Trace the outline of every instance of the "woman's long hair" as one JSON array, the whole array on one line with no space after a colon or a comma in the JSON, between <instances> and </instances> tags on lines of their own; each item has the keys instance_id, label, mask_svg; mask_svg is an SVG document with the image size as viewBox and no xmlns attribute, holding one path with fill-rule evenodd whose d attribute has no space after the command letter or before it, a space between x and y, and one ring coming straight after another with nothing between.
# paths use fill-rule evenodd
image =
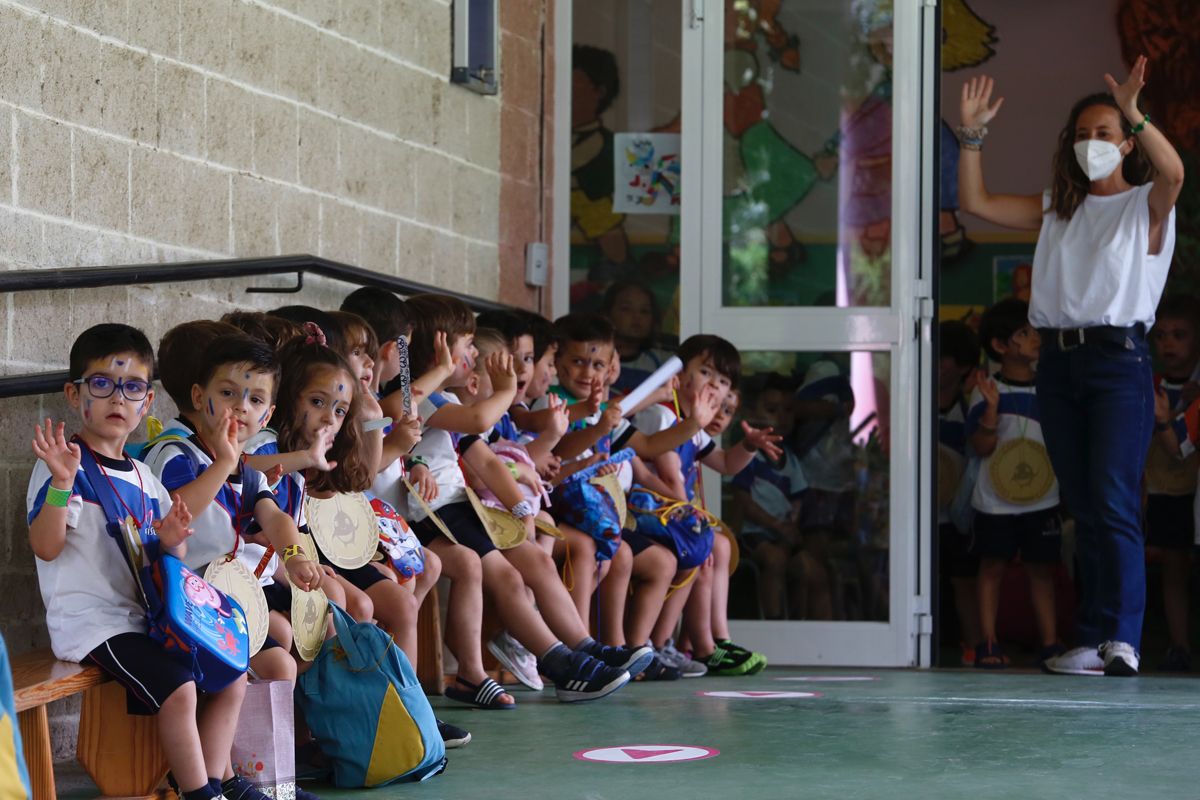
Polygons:
<instances>
[{"instance_id":1,"label":"woman's long hair","mask_svg":"<svg viewBox=\"0 0 1200 800\"><path fill-rule=\"evenodd\" d=\"M1120 122L1122 141L1132 136L1132 127L1110 93L1097 93L1082 98L1072 107L1067 123L1060 132L1056 151L1053 160L1053 178L1051 190L1051 210L1064 220L1070 220L1089 192L1090 180L1079 165L1075 155L1076 131L1079 116L1085 109L1095 106L1103 106L1111 108L1115 111ZM1125 180L1132 185L1140 185L1152 180L1154 170L1142 148L1135 144L1134 148L1124 159L1121 167Z\"/></svg>"},{"instance_id":2,"label":"woman's long hair","mask_svg":"<svg viewBox=\"0 0 1200 800\"><path fill-rule=\"evenodd\" d=\"M344 372L352 391L350 408L328 454L329 460L338 462L332 471L312 474L306 485L313 490L327 492L359 492L369 488L375 476L367 463L360 418L360 399L361 385L342 356L327 345L304 339L296 339L284 346L279 354L282 375L277 396L277 404L271 421L276 430L280 453L307 449L308 443L303 441L301 394L319 372L330 369Z\"/></svg>"}]
</instances>

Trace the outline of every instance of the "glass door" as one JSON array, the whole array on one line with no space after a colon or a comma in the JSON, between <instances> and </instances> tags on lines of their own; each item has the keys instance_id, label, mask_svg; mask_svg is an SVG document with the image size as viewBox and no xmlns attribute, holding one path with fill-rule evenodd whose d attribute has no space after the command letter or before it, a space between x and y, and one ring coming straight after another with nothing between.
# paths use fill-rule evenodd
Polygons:
<instances>
[{"instance_id":1,"label":"glass door","mask_svg":"<svg viewBox=\"0 0 1200 800\"><path fill-rule=\"evenodd\" d=\"M922 434L930 349L930 181L933 60L936 43L936 11L915 0L850 3L827 0L707 0L699 15L685 10L683 52L685 68L682 88L685 180L702 182L698 193L687 185L680 220L680 334L717 333L739 346L744 360L739 419L774 426L784 435L785 460L770 464L761 456L735 478L706 475L708 501L738 534L741 560L731 578L730 617L735 641L766 652L773 664L910 665L926 662L928 622L928 447ZM736 423L725 445L739 440Z\"/></svg>"}]
</instances>

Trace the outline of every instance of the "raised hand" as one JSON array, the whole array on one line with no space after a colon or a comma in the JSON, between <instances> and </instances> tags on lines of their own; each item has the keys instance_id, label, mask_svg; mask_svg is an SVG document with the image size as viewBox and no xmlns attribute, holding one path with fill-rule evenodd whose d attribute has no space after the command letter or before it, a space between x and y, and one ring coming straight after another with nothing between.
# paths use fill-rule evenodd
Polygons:
<instances>
[{"instance_id":1,"label":"raised hand","mask_svg":"<svg viewBox=\"0 0 1200 800\"><path fill-rule=\"evenodd\" d=\"M1140 116L1137 103L1139 93L1145 84L1145 70L1148 62L1146 56L1141 55L1136 60L1125 82L1119 84L1111 74L1105 73L1104 78L1114 98L1126 117L1132 120Z\"/></svg>"},{"instance_id":2,"label":"raised hand","mask_svg":"<svg viewBox=\"0 0 1200 800\"><path fill-rule=\"evenodd\" d=\"M81 452L79 446L67 440L64 433L65 423L60 422L56 427L48 417L44 423L44 427L35 425L32 446L35 455L46 463L57 489L68 489L74 485L75 477L81 461Z\"/></svg>"},{"instance_id":3,"label":"raised hand","mask_svg":"<svg viewBox=\"0 0 1200 800\"><path fill-rule=\"evenodd\" d=\"M761 451L771 460L778 460L782 455L782 451L777 443L782 441L782 436L774 433L774 429L770 427L764 428L756 428L743 421L741 425L744 433L744 441L749 445L749 449Z\"/></svg>"},{"instance_id":4,"label":"raised hand","mask_svg":"<svg viewBox=\"0 0 1200 800\"><path fill-rule=\"evenodd\" d=\"M999 400L999 390L994 380L990 377L980 371L976 387L980 392L989 408L997 408Z\"/></svg>"},{"instance_id":5,"label":"raised hand","mask_svg":"<svg viewBox=\"0 0 1200 800\"><path fill-rule=\"evenodd\" d=\"M192 517L185 503L179 495L174 495L172 499L172 507L168 514L163 518L154 522L153 526L162 544L169 548L175 548L193 534L193 530L189 527Z\"/></svg>"},{"instance_id":6,"label":"raised hand","mask_svg":"<svg viewBox=\"0 0 1200 800\"><path fill-rule=\"evenodd\" d=\"M559 438L566 434L570 426L569 409L564 399L558 395L550 393L548 397L548 407L553 411L549 425L543 430L543 435Z\"/></svg>"},{"instance_id":7,"label":"raised hand","mask_svg":"<svg viewBox=\"0 0 1200 800\"><path fill-rule=\"evenodd\" d=\"M214 441L210 443L213 451L213 463L221 463L232 468L239 460L242 454L242 447L238 440L238 423L228 408L223 411L220 422L216 426L217 434Z\"/></svg>"},{"instance_id":8,"label":"raised hand","mask_svg":"<svg viewBox=\"0 0 1200 800\"><path fill-rule=\"evenodd\" d=\"M447 377L454 372L455 366L453 359L453 355L448 343L448 338L446 332L439 330L434 333L434 347L435 361L434 368L441 372Z\"/></svg>"},{"instance_id":9,"label":"raised hand","mask_svg":"<svg viewBox=\"0 0 1200 800\"><path fill-rule=\"evenodd\" d=\"M960 108L962 126L969 128L978 128L985 125L994 118L1004 101L1004 97L998 98L994 104L990 103L994 85L993 79L987 76L979 76L971 79L963 85Z\"/></svg>"},{"instance_id":10,"label":"raised hand","mask_svg":"<svg viewBox=\"0 0 1200 800\"><path fill-rule=\"evenodd\" d=\"M308 456L310 467L326 473L336 468L337 460L328 460L327 455L331 448L336 437L332 426L326 426L318 430L313 442L305 452Z\"/></svg>"},{"instance_id":11,"label":"raised hand","mask_svg":"<svg viewBox=\"0 0 1200 800\"><path fill-rule=\"evenodd\" d=\"M691 417L698 423L700 428L703 429L710 425L720 409L720 403L716 387L710 384L705 386L700 393L690 392L691 396L689 400L692 411Z\"/></svg>"},{"instance_id":12,"label":"raised hand","mask_svg":"<svg viewBox=\"0 0 1200 800\"><path fill-rule=\"evenodd\" d=\"M599 412L604 400L604 386L601 380L597 379L593 381L588 397L585 402L588 417L593 416Z\"/></svg>"},{"instance_id":13,"label":"raised hand","mask_svg":"<svg viewBox=\"0 0 1200 800\"><path fill-rule=\"evenodd\" d=\"M485 362L485 368L492 382L493 392L497 393L514 390L516 385L516 374L513 357L510 353L496 352L488 356Z\"/></svg>"}]
</instances>

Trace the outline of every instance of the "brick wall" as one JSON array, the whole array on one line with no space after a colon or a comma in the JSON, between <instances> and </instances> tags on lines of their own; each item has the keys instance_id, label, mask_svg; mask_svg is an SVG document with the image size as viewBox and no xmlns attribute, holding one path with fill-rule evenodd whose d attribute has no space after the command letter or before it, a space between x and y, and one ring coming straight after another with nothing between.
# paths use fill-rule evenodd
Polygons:
<instances>
[{"instance_id":1,"label":"brick wall","mask_svg":"<svg viewBox=\"0 0 1200 800\"><path fill-rule=\"evenodd\" d=\"M459 291L534 307L539 296L523 286L524 243L547 238L548 130L549 0L502 3L501 96L484 97L450 84L451 9L439 0L0 0L0 269L49 268L299 253L311 253ZM131 287L0 296L0 375L63 368L72 337L94 322L125 319L145 329L153 342L178 321L219 315L230 309L298 302L333 307L350 287L313 278L301 295L245 295L248 285L287 285L287 277L161 287ZM13 653L48 644L24 519L31 425L40 417L65 415L60 395L0 401L0 627ZM62 756L72 750L70 709L58 709L56 743ZM164 398L155 413L173 412Z\"/></svg>"}]
</instances>

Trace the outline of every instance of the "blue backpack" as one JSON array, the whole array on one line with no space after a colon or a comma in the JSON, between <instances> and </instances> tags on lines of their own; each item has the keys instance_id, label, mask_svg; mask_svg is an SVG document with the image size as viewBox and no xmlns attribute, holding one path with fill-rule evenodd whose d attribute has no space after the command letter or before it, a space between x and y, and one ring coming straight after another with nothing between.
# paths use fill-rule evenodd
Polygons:
<instances>
[{"instance_id":1,"label":"blue backpack","mask_svg":"<svg viewBox=\"0 0 1200 800\"><path fill-rule=\"evenodd\" d=\"M326 641L311 668L297 679L295 698L319 747L332 763L334 785L341 787L368 788L404 781L423 781L444 771L447 761L444 746L433 711L410 662L385 631L371 623L357 623L335 604L329 603L337 637Z\"/></svg>"},{"instance_id":2,"label":"blue backpack","mask_svg":"<svg viewBox=\"0 0 1200 800\"><path fill-rule=\"evenodd\" d=\"M10 796L15 797L30 797L30 789L16 712L10 668L6 647L2 636L0 636L0 797Z\"/></svg>"}]
</instances>

